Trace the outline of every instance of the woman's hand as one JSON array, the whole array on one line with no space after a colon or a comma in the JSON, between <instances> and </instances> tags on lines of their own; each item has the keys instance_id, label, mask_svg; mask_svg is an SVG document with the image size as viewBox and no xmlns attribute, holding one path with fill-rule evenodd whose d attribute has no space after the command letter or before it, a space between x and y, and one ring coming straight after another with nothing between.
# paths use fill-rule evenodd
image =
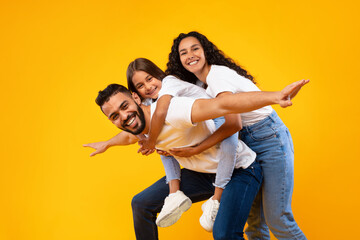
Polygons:
<instances>
[{"instance_id":1,"label":"woman's hand","mask_svg":"<svg viewBox=\"0 0 360 240\"><path fill-rule=\"evenodd\" d=\"M166 151L156 149L157 153L160 155L167 156L165 157L173 156L171 154Z\"/></svg>"},{"instance_id":2,"label":"woman's hand","mask_svg":"<svg viewBox=\"0 0 360 240\"><path fill-rule=\"evenodd\" d=\"M291 99L293 99L304 85L305 85L310 81L308 80L302 80L295 82L287 86L281 91L279 93L279 103L278 103L281 107L285 108L292 105Z\"/></svg>"},{"instance_id":3,"label":"woman's hand","mask_svg":"<svg viewBox=\"0 0 360 240\"><path fill-rule=\"evenodd\" d=\"M184 157L190 157L195 155L199 153L198 149L197 148L198 145L196 145L194 146L178 148L173 148L169 150L170 153L175 156Z\"/></svg>"}]
</instances>

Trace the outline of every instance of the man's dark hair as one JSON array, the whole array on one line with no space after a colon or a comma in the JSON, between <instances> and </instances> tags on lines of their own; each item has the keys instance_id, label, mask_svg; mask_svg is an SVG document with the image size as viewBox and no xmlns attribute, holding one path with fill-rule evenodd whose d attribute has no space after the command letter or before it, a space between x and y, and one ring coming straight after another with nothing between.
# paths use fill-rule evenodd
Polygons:
<instances>
[{"instance_id":1,"label":"man's dark hair","mask_svg":"<svg viewBox=\"0 0 360 240\"><path fill-rule=\"evenodd\" d=\"M105 102L109 101L110 97L120 92L126 94L131 97L131 94L129 90L125 87L121 85L117 84L109 84L104 90L100 91L99 92L97 97L95 101L96 103L96 104L100 106L100 109L105 103Z\"/></svg>"}]
</instances>

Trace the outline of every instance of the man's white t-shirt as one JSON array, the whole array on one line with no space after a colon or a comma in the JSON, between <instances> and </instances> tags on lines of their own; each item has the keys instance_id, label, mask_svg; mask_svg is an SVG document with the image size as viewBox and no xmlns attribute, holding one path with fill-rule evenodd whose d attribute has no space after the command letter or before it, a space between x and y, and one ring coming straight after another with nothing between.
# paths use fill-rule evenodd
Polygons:
<instances>
[{"instance_id":1,"label":"man's white t-shirt","mask_svg":"<svg viewBox=\"0 0 360 240\"><path fill-rule=\"evenodd\" d=\"M202 122L193 124L191 120L191 110L195 99L186 97L173 97L169 106L167 116L162 130L157 140L156 148L162 150L167 151L172 148L192 146L201 142L209 136L215 131L215 125L213 121L209 120ZM200 172L209 173L216 173L220 155L219 146L218 144L201 153L187 158L174 156L184 168ZM240 140L239 141L237 152L237 156L235 168L246 168L256 159L256 154ZM156 107L156 102L151 105L151 117L153 114Z\"/></svg>"},{"instance_id":2,"label":"man's white t-shirt","mask_svg":"<svg viewBox=\"0 0 360 240\"><path fill-rule=\"evenodd\" d=\"M211 68L207 77L206 80L208 86L205 92L214 99L219 93L226 92L238 93L239 92L260 91L260 89L250 80L240 75L235 71L225 66L211 65ZM241 113L242 122L244 126L248 126L253 124L265 118L270 115L273 110L271 106L267 106L250 112Z\"/></svg>"}]
</instances>

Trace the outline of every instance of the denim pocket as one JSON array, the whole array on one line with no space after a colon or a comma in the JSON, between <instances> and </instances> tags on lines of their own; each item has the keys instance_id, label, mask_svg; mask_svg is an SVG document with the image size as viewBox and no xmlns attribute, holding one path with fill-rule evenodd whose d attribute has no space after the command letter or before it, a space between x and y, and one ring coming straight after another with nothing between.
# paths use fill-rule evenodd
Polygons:
<instances>
[{"instance_id":1,"label":"denim pocket","mask_svg":"<svg viewBox=\"0 0 360 240\"><path fill-rule=\"evenodd\" d=\"M271 125L265 124L267 125L263 125L260 127L252 130L250 133L251 138L256 141L260 141L276 137L276 133L275 129L272 128Z\"/></svg>"}]
</instances>

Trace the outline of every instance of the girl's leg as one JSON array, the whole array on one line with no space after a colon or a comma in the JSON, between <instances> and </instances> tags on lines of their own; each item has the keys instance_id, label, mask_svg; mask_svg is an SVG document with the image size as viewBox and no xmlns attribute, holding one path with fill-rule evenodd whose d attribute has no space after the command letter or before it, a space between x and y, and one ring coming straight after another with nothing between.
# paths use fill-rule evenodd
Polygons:
<instances>
[{"instance_id":1,"label":"girl's leg","mask_svg":"<svg viewBox=\"0 0 360 240\"><path fill-rule=\"evenodd\" d=\"M216 193L213 199L220 201L222 191L220 189L225 189L225 187L230 180L235 167L236 157L236 152L239 141L238 137L238 133L237 133L223 140L220 144L220 151L219 162L217 170L215 182L214 187L221 188L216 190ZM217 130L225 121L224 117L213 119Z\"/></svg>"},{"instance_id":2,"label":"girl's leg","mask_svg":"<svg viewBox=\"0 0 360 240\"><path fill-rule=\"evenodd\" d=\"M158 231L155 222L157 213L159 213L164 203L165 198L170 193L164 177L152 185L135 196L132 201L132 205L134 224L136 239L141 240L149 240L158 239ZM212 194L214 190L212 183L214 179L214 174L207 174L191 171L183 168L181 172L182 178L181 184L180 186L184 193L194 202L202 201L209 198Z\"/></svg>"},{"instance_id":3,"label":"girl's leg","mask_svg":"<svg viewBox=\"0 0 360 240\"><path fill-rule=\"evenodd\" d=\"M170 193L174 193L178 190L180 189L180 174L181 170L180 166L178 162L174 157L168 156L160 155L165 171L166 175L166 180L169 185Z\"/></svg>"},{"instance_id":4,"label":"girl's leg","mask_svg":"<svg viewBox=\"0 0 360 240\"><path fill-rule=\"evenodd\" d=\"M219 207L219 203L221 199L222 194L225 187L231 179L234 170L235 164L236 150L239 142L238 137L238 133L237 133L223 140L220 144L219 161L217 169L216 177L214 185L215 186L215 190L214 194L211 199L210 199L202 205L203 214L200 218L200 224L204 229L208 231L212 231L216 215ZM214 119L214 122L217 130L224 122L226 120L222 117Z\"/></svg>"},{"instance_id":5,"label":"girl's leg","mask_svg":"<svg viewBox=\"0 0 360 240\"><path fill-rule=\"evenodd\" d=\"M181 170L180 166L178 162L174 157L168 156L160 155L165 171L166 177L166 181L167 183L175 179L180 180L181 174Z\"/></svg>"},{"instance_id":6,"label":"girl's leg","mask_svg":"<svg viewBox=\"0 0 360 240\"><path fill-rule=\"evenodd\" d=\"M161 158L165 169L167 182L169 185L169 194L166 198L163 206L156 220L156 224L160 227L167 227L172 225L177 222L180 218L183 212L187 211L191 206L192 202L180 189L180 179L181 171L180 166L176 159L172 157L168 157L161 155Z\"/></svg>"}]
</instances>

